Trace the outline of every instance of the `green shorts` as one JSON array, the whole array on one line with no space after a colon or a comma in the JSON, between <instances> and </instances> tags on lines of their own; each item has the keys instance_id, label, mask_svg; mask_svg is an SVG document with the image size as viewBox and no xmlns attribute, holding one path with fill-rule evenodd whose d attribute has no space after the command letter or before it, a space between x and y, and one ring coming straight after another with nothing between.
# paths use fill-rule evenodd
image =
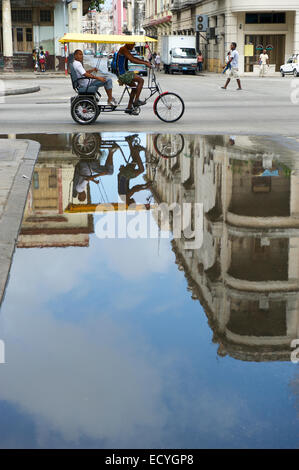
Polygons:
<instances>
[{"instance_id":1,"label":"green shorts","mask_svg":"<svg viewBox=\"0 0 299 470\"><path fill-rule=\"evenodd\" d=\"M119 76L118 77L119 81L120 81L124 84L129 85L131 83L135 76L135 73L133 71L129 71Z\"/></svg>"}]
</instances>

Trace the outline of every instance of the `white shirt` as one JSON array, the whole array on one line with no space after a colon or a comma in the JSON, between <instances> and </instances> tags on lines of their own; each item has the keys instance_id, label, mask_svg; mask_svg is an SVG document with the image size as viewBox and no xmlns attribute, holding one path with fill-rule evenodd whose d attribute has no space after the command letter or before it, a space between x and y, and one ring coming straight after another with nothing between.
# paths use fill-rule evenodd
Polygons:
<instances>
[{"instance_id":1,"label":"white shirt","mask_svg":"<svg viewBox=\"0 0 299 470\"><path fill-rule=\"evenodd\" d=\"M78 184L76 185L76 189L78 193L85 191L88 183L88 179L85 178L88 177L92 176L92 170L90 165L86 162L82 162L81 164L80 162L80 176L78 180Z\"/></svg>"},{"instance_id":2,"label":"white shirt","mask_svg":"<svg viewBox=\"0 0 299 470\"><path fill-rule=\"evenodd\" d=\"M235 49L230 52L230 58L234 59L231 62L231 66L235 68L239 68L238 67L239 54L237 50Z\"/></svg>"},{"instance_id":3,"label":"white shirt","mask_svg":"<svg viewBox=\"0 0 299 470\"><path fill-rule=\"evenodd\" d=\"M268 54L262 54L264 53L260 54L261 65L265 65L267 64L267 60L269 60L269 58Z\"/></svg>"},{"instance_id":4,"label":"white shirt","mask_svg":"<svg viewBox=\"0 0 299 470\"><path fill-rule=\"evenodd\" d=\"M77 77L78 79L84 77L86 71L83 66L82 63L76 60L74 60L72 65L77 75ZM79 86L88 86L88 85L90 82L88 78L79 81Z\"/></svg>"}]
</instances>

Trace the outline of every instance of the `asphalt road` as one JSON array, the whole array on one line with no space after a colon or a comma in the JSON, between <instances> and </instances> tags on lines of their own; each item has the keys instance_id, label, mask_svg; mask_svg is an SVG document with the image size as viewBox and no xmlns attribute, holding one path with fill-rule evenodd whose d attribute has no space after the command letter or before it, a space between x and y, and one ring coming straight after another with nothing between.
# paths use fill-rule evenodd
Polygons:
<instances>
[{"instance_id":1,"label":"asphalt road","mask_svg":"<svg viewBox=\"0 0 299 470\"><path fill-rule=\"evenodd\" d=\"M121 113L101 114L95 124L84 126L85 131L129 131L176 132L212 134L217 133L269 135L277 134L299 136L298 122L299 114L299 78L288 77L284 78L277 77L261 78L246 77L242 79L243 91L238 91L234 80L227 91L220 89L226 78L222 75L209 74L204 76L179 75L171 76L160 73L158 77L164 91L173 91L179 94L184 100L186 108L184 116L176 123L168 124L161 121L154 115L152 106L154 99L144 106L139 116L131 116ZM38 79L32 80L23 80L24 86L39 85L42 91L29 95L0 97L0 112L1 134L12 133L61 132L81 132L83 127L73 122L70 113L70 97L74 95L70 80L66 78ZM119 97L123 89L114 81L114 96ZM291 96L298 100L298 104L292 103ZM15 85L20 85L21 81L15 81ZM6 85L12 87L12 80ZM106 103L105 92L103 98Z\"/></svg>"}]
</instances>

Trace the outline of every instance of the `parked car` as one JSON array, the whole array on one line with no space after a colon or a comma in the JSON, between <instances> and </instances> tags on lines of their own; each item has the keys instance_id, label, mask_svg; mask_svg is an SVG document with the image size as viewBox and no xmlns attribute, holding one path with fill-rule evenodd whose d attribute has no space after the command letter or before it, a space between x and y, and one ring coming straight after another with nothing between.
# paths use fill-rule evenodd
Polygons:
<instances>
[{"instance_id":1,"label":"parked car","mask_svg":"<svg viewBox=\"0 0 299 470\"><path fill-rule=\"evenodd\" d=\"M104 52L100 51L96 51L95 53L95 57L106 57L108 56L107 52L103 51Z\"/></svg>"},{"instance_id":2,"label":"parked car","mask_svg":"<svg viewBox=\"0 0 299 470\"><path fill-rule=\"evenodd\" d=\"M94 50L90 49L84 49L84 55L94 55Z\"/></svg>"},{"instance_id":3,"label":"parked car","mask_svg":"<svg viewBox=\"0 0 299 470\"><path fill-rule=\"evenodd\" d=\"M107 60L107 68L110 73L111 71L111 66L113 58L113 55L115 54L111 53L109 55L108 53Z\"/></svg>"},{"instance_id":4,"label":"parked car","mask_svg":"<svg viewBox=\"0 0 299 470\"><path fill-rule=\"evenodd\" d=\"M289 58L287 62L280 67L280 72L283 78L286 74L291 74L298 78L299 74L299 54L296 54Z\"/></svg>"},{"instance_id":5,"label":"parked car","mask_svg":"<svg viewBox=\"0 0 299 470\"><path fill-rule=\"evenodd\" d=\"M129 71L133 71L139 75L142 76L147 76L148 74L148 70L145 64L135 64L129 61L128 64L128 69ZM135 55L136 58L143 60L143 58L139 56Z\"/></svg>"}]
</instances>

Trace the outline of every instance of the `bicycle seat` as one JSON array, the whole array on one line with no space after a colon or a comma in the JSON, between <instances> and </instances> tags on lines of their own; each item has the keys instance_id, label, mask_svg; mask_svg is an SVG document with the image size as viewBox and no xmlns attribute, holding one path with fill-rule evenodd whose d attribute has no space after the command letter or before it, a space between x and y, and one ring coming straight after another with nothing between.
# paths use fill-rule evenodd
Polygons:
<instances>
[{"instance_id":1,"label":"bicycle seat","mask_svg":"<svg viewBox=\"0 0 299 470\"><path fill-rule=\"evenodd\" d=\"M93 85L89 85L88 87L84 86L80 86L77 91L78 91L78 94L95 94L97 91L97 87Z\"/></svg>"}]
</instances>

